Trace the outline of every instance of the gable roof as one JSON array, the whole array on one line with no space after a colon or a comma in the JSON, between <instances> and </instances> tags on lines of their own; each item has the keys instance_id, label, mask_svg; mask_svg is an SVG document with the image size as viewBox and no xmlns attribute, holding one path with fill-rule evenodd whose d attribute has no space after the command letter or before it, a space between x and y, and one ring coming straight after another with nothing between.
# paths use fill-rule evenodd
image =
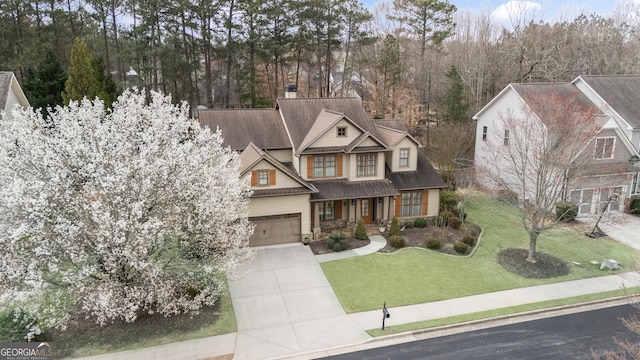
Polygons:
<instances>
[{"instance_id":1,"label":"gable roof","mask_svg":"<svg viewBox=\"0 0 640 360\"><path fill-rule=\"evenodd\" d=\"M301 153L314 142L328 131L341 120L344 119L362 131L364 130L350 120L342 113L326 109L322 109L320 113L316 118L313 124L297 150Z\"/></svg>"},{"instance_id":2,"label":"gable roof","mask_svg":"<svg viewBox=\"0 0 640 360\"><path fill-rule=\"evenodd\" d=\"M290 98L288 99L277 99L276 109L281 113L295 150L300 149L305 139L323 110L327 110L342 114L347 118L355 125L365 131L369 131L374 138L379 138L378 132L366 113L360 102L357 98Z\"/></svg>"},{"instance_id":3,"label":"gable roof","mask_svg":"<svg viewBox=\"0 0 640 360\"><path fill-rule=\"evenodd\" d=\"M0 111L3 110L10 111L11 109L6 109L9 93L12 89L20 102L26 107L30 106L28 101L17 81L13 72L4 71L0 71Z\"/></svg>"},{"instance_id":4,"label":"gable roof","mask_svg":"<svg viewBox=\"0 0 640 360\"><path fill-rule=\"evenodd\" d=\"M278 189L258 190L254 191L254 197L261 196L284 194L315 193L319 191L316 188L308 182L302 179L295 171L295 169L284 164L279 161L267 152L264 151L254 144L250 142L240 154L238 158L240 162L240 166L239 170L242 177L253 168L257 164L264 159L276 168L300 184L305 189L293 191L289 191L285 189Z\"/></svg>"},{"instance_id":5,"label":"gable roof","mask_svg":"<svg viewBox=\"0 0 640 360\"><path fill-rule=\"evenodd\" d=\"M401 129L395 124L387 124L391 126L382 125L380 122L375 125L379 132L382 138L388 146L393 147L397 145L401 141L405 138L408 138L415 142L420 148L424 146L416 139L412 135L411 136L403 125ZM389 123L391 121L385 121L385 123ZM400 120L395 122L400 123Z\"/></svg>"},{"instance_id":6,"label":"gable roof","mask_svg":"<svg viewBox=\"0 0 640 360\"><path fill-rule=\"evenodd\" d=\"M228 146L234 150L241 151L247 147L247 144L254 143L259 149L286 149L291 147L286 131L278 112L273 109L206 109L199 111L199 121L202 127L208 127L214 132L217 127L221 129L224 140L224 145Z\"/></svg>"},{"instance_id":7,"label":"gable roof","mask_svg":"<svg viewBox=\"0 0 640 360\"><path fill-rule=\"evenodd\" d=\"M581 80L585 83L603 100L617 113L634 128L640 128L640 75L583 75L575 79L573 83Z\"/></svg>"}]
</instances>

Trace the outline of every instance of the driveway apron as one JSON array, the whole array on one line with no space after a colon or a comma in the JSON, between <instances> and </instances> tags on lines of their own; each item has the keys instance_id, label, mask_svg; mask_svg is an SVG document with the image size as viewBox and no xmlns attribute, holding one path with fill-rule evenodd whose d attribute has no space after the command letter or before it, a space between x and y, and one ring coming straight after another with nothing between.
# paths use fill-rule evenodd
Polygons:
<instances>
[{"instance_id":1,"label":"driveway apron","mask_svg":"<svg viewBox=\"0 0 640 360\"><path fill-rule=\"evenodd\" d=\"M620 212L607 212L602 218L599 224L599 226L609 237L637 250L640 250L640 217L635 216ZM582 221L590 226L594 226L597 219L597 217L593 217L589 218L579 218L578 220Z\"/></svg>"},{"instance_id":2,"label":"driveway apron","mask_svg":"<svg viewBox=\"0 0 640 360\"><path fill-rule=\"evenodd\" d=\"M299 244L289 244L256 248L256 257L235 273L229 280L229 287L238 327L234 359L266 359L336 347L362 342L370 338L344 311L310 248Z\"/></svg>"}]
</instances>

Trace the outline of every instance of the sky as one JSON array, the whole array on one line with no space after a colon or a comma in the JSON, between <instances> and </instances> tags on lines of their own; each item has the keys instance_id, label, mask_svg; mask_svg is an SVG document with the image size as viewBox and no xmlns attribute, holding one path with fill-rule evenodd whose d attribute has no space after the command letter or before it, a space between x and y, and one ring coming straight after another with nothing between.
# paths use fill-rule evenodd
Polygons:
<instances>
[{"instance_id":1,"label":"sky","mask_svg":"<svg viewBox=\"0 0 640 360\"><path fill-rule=\"evenodd\" d=\"M526 19L531 19L532 14L537 21L541 19L549 22L553 22L561 20L571 20L581 13L589 14L594 13L605 16L610 14L618 3L621 3L630 0L560 0L558 1L548 0L449 0L449 2L455 5L458 9L463 11L467 10L473 13L490 13L493 19L499 22L508 21L510 16L524 12L528 13ZM371 8L380 0L362 0L366 7ZM383 0L391 2L393 0ZM638 2L640 0L632 0Z\"/></svg>"}]
</instances>

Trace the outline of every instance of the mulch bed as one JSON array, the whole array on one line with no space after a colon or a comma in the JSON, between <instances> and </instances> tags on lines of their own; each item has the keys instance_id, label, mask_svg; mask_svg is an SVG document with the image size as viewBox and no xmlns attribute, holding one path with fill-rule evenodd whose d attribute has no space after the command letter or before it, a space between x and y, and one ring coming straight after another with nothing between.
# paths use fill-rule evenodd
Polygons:
<instances>
[{"instance_id":1,"label":"mulch bed","mask_svg":"<svg viewBox=\"0 0 640 360\"><path fill-rule=\"evenodd\" d=\"M405 238L405 247L411 247L426 248L425 241L427 238L434 237L440 239L442 246L439 250L431 250L456 255L465 255L457 253L453 249L453 244L458 241L461 241L464 236L473 232L477 235L481 232L480 228L474 224L464 223L459 230L446 227L438 227L430 225L424 228L408 228L403 231L403 235ZM315 255L325 254L334 252L326 244L326 239L313 241L309 245ZM359 240L353 237L347 237L351 249L358 248L369 244L370 240ZM388 245L378 252L389 253L397 251L397 249ZM470 246L467 254L473 249Z\"/></svg>"},{"instance_id":2,"label":"mulch bed","mask_svg":"<svg viewBox=\"0 0 640 360\"><path fill-rule=\"evenodd\" d=\"M320 240L316 240L309 243L314 255L318 255L335 252L327 246L326 239L322 239ZM346 237L349 244L349 249L354 249L368 245L371 241L368 239L364 240L360 240L354 237Z\"/></svg>"},{"instance_id":3,"label":"mulch bed","mask_svg":"<svg viewBox=\"0 0 640 360\"><path fill-rule=\"evenodd\" d=\"M528 249L509 248L503 250L498 253L497 258L499 264L508 271L527 278L543 279L564 276L569 274L570 269L567 263L560 259L546 253L536 252L536 262L534 263L527 261L528 253Z\"/></svg>"}]
</instances>

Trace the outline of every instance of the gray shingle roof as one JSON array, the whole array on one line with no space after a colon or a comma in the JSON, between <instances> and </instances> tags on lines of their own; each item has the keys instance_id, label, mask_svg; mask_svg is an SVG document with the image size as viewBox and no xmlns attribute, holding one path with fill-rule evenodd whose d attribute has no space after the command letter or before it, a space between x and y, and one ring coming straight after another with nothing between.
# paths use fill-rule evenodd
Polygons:
<instances>
[{"instance_id":1,"label":"gray shingle roof","mask_svg":"<svg viewBox=\"0 0 640 360\"><path fill-rule=\"evenodd\" d=\"M594 114L602 114L599 108L576 87L569 83L520 83L518 84L511 84L512 88L518 93L532 110L534 113L545 113L544 107L549 104L549 101L555 97L571 102L570 106L574 107L574 111L584 112ZM541 122L545 122L545 118L541 118Z\"/></svg>"},{"instance_id":2,"label":"gray shingle roof","mask_svg":"<svg viewBox=\"0 0 640 360\"><path fill-rule=\"evenodd\" d=\"M609 106L634 128L640 128L640 75L621 75L617 76L580 76L596 93L606 101Z\"/></svg>"},{"instance_id":3,"label":"gray shingle roof","mask_svg":"<svg viewBox=\"0 0 640 360\"><path fill-rule=\"evenodd\" d=\"M443 188L446 186L435 170L432 166L427 157L422 151L418 151L418 166L416 171L396 172L391 172L387 166L384 176L392 181L394 187L398 190L409 190L435 188Z\"/></svg>"},{"instance_id":4,"label":"gray shingle roof","mask_svg":"<svg viewBox=\"0 0 640 360\"><path fill-rule=\"evenodd\" d=\"M386 179L382 180L365 181L351 182L345 179L339 179L335 180L325 180L313 181L312 183L320 192L311 195L311 201L317 201L336 200L388 196L394 196L398 194L392 183Z\"/></svg>"},{"instance_id":5,"label":"gray shingle roof","mask_svg":"<svg viewBox=\"0 0 640 360\"><path fill-rule=\"evenodd\" d=\"M279 99L276 108L280 110L287 124L295 149L299 149L303 141L316 121L321 112L326 109L335 112L342 113L365 131L369 131L374 137L380 139L380 137L373 123L369 118L361 104L357 98L292 98L288 99Z\"/></svg>"},{"instance_id":6,"label":"gray shingle roof","mask_svg":"<svg viewBox=\"0 0 640 360\"><path fill-rule=\"evenodd\" d=\"M208 127L214 132L218 126L221 130L225 146L230 146L233 150L242 151L248 144L252 142L261 149L281 149L292 148L279 114L275 109L207 109L199 111L199 121L202 127Z\"/></svg>"}]
</instances>

